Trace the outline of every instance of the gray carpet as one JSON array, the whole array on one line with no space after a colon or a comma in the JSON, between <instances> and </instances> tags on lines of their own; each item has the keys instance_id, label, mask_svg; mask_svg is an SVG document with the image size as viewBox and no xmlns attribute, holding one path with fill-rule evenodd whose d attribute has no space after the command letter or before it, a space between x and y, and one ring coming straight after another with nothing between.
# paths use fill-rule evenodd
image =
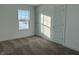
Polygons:
<instances>
[{"instance_id":1,"label":"gray carpet","mask_svg":"<svg viewBox=\"0 0 79 59\"><path fill-rule=\"evenodd\" d=\"M75 51L60 45L53 42L51 42L47 40L37 36L31 36L33 37L24 38L9 40L0 42L0 55L78 55L79 53L79 52L77 52Z\"/></svg>"}]
</instances>

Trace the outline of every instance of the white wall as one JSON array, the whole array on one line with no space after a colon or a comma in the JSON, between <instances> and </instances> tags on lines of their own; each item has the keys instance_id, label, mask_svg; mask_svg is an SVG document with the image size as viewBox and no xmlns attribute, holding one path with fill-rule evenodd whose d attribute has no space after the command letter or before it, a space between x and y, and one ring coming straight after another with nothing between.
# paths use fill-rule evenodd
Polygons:
<instances>
[{"instance_id":1,"label":"white wall","mask_svg":"<svg viewBox=\"0 0 79 59\"><path fill-rule=\"evenodd\" d=\"M79 51L79 5L67 5L66 12L66 16L65 14L66 18L66 26L65 39L64 46L65 46L72 49ZM53 8L59 5L41 5L41 6L37 8L36 13L37 14L36 21L36 34L39 35L40 35L46 38L45 36L41 34L40 27L40 14L43 13L52 17L52 26L53 26L53 17L55 13L54 14L55 10L54 9L56 8ZM53 35L54 34L50 35L52 36L50 39L52 42L53 40ZM53 33L52 31L54 30L52 29L51 28L51 33ZM53 28L53 27L52 27L52 28Z\"/></svg>"},{"instance_id":2,"label":"white wall","mask_svg":"<svg viewBox=\"0 0 79 59\"><path fill-rule=\"evenodd\" d=\"M5 40L17 38L29 36L34 35L34 8L30 6L26 5L0 5L0 41L4 41ZM19 29L18 20L17 16L18 18L17 13L18 8L27 10L28 8L30 11L30 26L29 30L19 31L18 27Z\"/></svg>"},{"instance_id":3,"label":"white wall","mask_svg":"<svg viewBox=\"0 0 79 59\"><path fill-rule=\"evenodd\" d=\"M78 51L79 51L79 5L67 5L67 13L66 26L66 37L65 40L66 38L65 42L66 40L65 44L66 46Z\"/></svg>"}]
</instances>

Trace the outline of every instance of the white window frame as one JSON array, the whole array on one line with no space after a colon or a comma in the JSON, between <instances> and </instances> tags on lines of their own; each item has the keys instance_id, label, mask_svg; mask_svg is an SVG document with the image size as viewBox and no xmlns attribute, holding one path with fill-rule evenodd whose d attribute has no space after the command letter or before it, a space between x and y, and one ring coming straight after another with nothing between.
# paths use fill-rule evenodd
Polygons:
<instances>
[{"instance_id":1,"label":"white window frame","mask_svg":"<svg viewBox=\"0 0 79 59\"><path fill-rule=\"evenodd\" d=\"M18 25L21 20L21 22L23 22L27 23L28 21L28 26L27 24L28 28L23 29L17 28L20 30L18 31L29 30L30 26L30 10L26 9L28 10L22 9L18 9L18 11L21 10L28 11L28 18L29 16L28 20L22 20L20 19L19 21L19 13L18 16ZM19 27L20 26L18 26L18 27Z\"/></svg>"},{"instance_id":2,"label":"white window frame","mask_svg":"<svg viewBox=\"0 0 79 59\"><path fill-rule=\"evenodd\" d=\"M50 34L48 38L52 37L51 36L51 21L50 24L50 28L49 26L44 24L45 18L43 17L47 15L41 14L42 16L41 22L42 20L41 25L41 30L42 34L46 35L44 31L45 30L44 27L48 28L50 30Z\"/></svg>"}]
</instances>

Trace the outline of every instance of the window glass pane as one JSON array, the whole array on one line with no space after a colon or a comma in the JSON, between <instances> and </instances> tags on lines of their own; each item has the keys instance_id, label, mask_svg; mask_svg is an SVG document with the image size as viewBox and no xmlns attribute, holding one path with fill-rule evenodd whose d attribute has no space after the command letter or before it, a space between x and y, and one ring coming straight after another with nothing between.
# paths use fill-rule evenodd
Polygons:
<instances>
[{"instance_id":1,"label":"window glass pane","mask_svg":"<svg viewBox=\"0 0 79 59\"><path fill-rule=\"evenodd\" d=\"M51 26L51 17L49 15L47 18L47 22L48 22L47 24L50 28Z\"/></svg>"},{"instance_id":2,"label":"window glass pane","mask_svg":"<svg viewBox=\"0 0 79 59\"><path fill-rule=\"evenodd\" d=\"M29 18L29 11L27 10L18 10L18 19L21 20L28 20Z\"/></svg>"},{"instance_id":3,"label":"window glass pane","mask_svg":"<svg viewBox=\"0 0 79 59\"><path fill-rule=\"evenodd\" d=\"M27 10L22 10L18 9L18 14L19 26L19 30L29 29L29 11Z\"/></svg>"},{"instance_id":4,"label":"window glass pane","mask_svg":"<svg viewBox=\"0 0 79 59\"><path fill-rule=\"evenodd\" d=\"M50 24L51 20L51 17L49 16L44 16L44 25L45 25L49 27L51 27L51 22Z\"/></svg>"},{"instance_id":5,"label":"window glass pane","mask_svg":"<svg viewBox=\"0 0 79 59\"><path fill-rule=\"evenodd\" d=\"M50 38L50 28L49 28L45 26L44 27L44 34L48 37Z\"/></svg>"},{"instance_id":6,"label":"window glass pane","mask_svg":"<svg viewBox=\"0 0 79 59\"><path fill-rule=\"evenodd\" d=\"M27 10L22 10L22 16L28 16L29 14Z\"/></svg>"},{"instance_id":7,"label":"window glass pane","mask_svg":"<svg viewBox=\"0 0 79 59\"><path fill-rule=\"evenodd\" d=\"M21 20L23 18L20 16L18 16L18 20Z\"/></svg>"},{"instance_id":8,"label":"window glass pane","mask_svg":"<svg viewBox=\"0 0 79 59\"><path fill-rule=\"evenodd\" d=\"M26 20L25 16L21 16L21 20Z\"/></svg>"},{"instance_id":9,"label":"window glass pane","mask_svg":"<svg viewBox=\"0 0 79 59\"><path fill-rule=\"evenodd\" d=\"M19 21L19 30L26 29L30 28L29 27L28 20L27 22Z\"/></svg>"}]
</instances>

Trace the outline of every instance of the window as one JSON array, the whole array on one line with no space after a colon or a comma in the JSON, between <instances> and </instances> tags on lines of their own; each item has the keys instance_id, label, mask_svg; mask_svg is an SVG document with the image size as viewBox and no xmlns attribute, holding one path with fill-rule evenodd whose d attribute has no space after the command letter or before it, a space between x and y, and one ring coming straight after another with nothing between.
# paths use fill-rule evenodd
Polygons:
<instances>
[{"instance_id":1,"label":"window","mask_svg":"<svg viewBox=\"0 0 79 59\"><path fill-rule=\"evenodd\" d=\"M18 9L18 14L19 26L19 30L22 30L29 29L29 11L27 10L22 10Z\"/></svg>"},{"instance_id":2,"label":"window","mask_svg":"<svg viewBox=\"0 0 79 59\"><path fill-rule=\"evenodd\" d=\"M49 38L50 38L50 34L51 24L51 17L46 15L41 14L41 33L42 33L48 37Z\"/></svg>"}]
</instances>

